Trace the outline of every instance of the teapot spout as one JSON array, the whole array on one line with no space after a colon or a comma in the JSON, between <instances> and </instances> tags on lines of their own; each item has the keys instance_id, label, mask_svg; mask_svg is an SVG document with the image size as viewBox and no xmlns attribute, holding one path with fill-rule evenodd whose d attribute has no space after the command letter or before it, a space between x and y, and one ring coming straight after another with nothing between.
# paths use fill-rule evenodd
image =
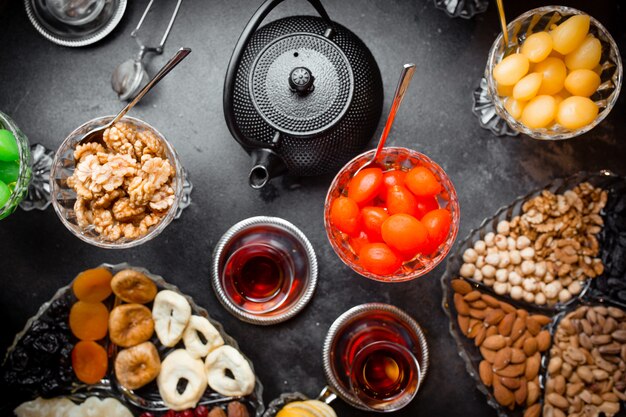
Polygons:
<instances>
[{"instance_id":1,"label":"teapot spout","mask_svg":"<svg viewBox=\"0 0 626 417\"><path fill-rule=\"evenodd\" d=\"M255 189L259 189L265 186L271 178L281 175L286 171L286 167L282 159L276 153L269 149L263 148L251 150L251 154L253 163L249 176L249 185Z\"/></svg>"}]
</instances>

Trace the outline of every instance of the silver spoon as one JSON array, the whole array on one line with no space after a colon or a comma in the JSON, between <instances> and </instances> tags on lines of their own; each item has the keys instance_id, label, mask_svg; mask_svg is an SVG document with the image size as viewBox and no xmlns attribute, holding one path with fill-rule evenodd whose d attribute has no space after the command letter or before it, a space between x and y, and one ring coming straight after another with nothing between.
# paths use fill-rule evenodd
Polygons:
<instances>
[{"instance_id":1,"label":"silver spoon","mask_svg":"<svg viewBox=\"0 0 626 417\"><path fill-rule=\"evenodd\" d=\"M191 52L191 48L181 48L161 69L146 85L137 95L133 100L129 103L114 117L112 121L105 125L95 129L85 134L77 144L77 146L92 142L100 143L103 144L103 132L119 121L131 109L142 99L145 94L149 91L163 78L187 56Z\"/></svg>"},{"instance_id":2,"label":"silver spoon","mask_svg":"<svg viewBox=\"0 0 626 417\"><path fill-rule=\"evenodd\" d=\"M391 108L383 131L380 138L376 151L371 160L360 167L354 175L355 175L360 171L368 167L376 166L376 161L383 149L387 138L395 118L398 109L408 88L416 68L415 64L410 63L404 65L394 96Z\"/></svg>"}]
</instances>

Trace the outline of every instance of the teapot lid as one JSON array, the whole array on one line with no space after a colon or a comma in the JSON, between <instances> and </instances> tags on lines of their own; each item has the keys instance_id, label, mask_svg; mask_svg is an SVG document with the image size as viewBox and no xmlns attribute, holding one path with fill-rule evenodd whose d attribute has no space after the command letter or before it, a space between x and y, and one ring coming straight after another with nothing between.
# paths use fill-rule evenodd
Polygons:
<instances>
[{"instance_id":1,"label":"teapot lid","mask_svg":"<svg viewBox=\"0 0 626 417\"><path fill-rule=\"evenodd\" d=\"M280 132L295 136L317 134L335 125L347 111L352 101L354 89L354 78L351 65L343 51L328 37L312 33L299 32L278 37L265 46L258 54L252 65L249 80L249 89L253 106L265 122Z\"/></svg>"}]
</instances>

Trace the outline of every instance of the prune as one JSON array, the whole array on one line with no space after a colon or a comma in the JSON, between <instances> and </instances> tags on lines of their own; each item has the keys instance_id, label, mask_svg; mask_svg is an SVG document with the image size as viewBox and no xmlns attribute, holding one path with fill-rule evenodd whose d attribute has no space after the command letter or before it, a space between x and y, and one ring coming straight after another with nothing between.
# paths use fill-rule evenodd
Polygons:
<instances>
[{"instance_id":1,"label":"prune","mask_svg":"<svg viewBox=\"0 0 626 417\"><path fill-rule=\"evenodd\" d=\"M622 182L610 188L607 203L603 211L604 226L600 234L599 241L602 253L601 257L604 264L604 273L592 281L592 294L602 298L607 297L626 305L626 183Z\"/></svg>"}]
</instances>

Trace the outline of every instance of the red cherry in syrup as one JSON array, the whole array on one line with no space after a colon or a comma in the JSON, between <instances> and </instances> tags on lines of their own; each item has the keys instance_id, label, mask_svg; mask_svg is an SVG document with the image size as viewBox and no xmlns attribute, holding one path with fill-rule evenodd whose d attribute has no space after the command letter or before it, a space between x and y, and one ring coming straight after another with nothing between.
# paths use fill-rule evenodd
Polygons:
<instances>
[{"instance_id":1,"label":"red cherry in syrup","mask_svg":"<svg viewBox=\"0 0 626 417\"><path fill-rule=\"evenodd\" d=\"M147 412L141 413L139 417L156 417L153 413Z\"/></svg>"},{"instance_id":2,"label":"red cherry in syrup","mask_svg":"<svg viewBox=\"0 0 626 417\"><path fill-rule=\"evenodd\" d=\"M177 413L173 410L169 410L160 417L177 417Z\"/></svg>"},{"instance_id":3,"label":"red cherry in syrup","mask_svg":"<svg viewBox=\"0 0 626 417\"><path fill-rule=\"evenodd\" d=\"M207 417L209 413L209 409L205 406L204 405L200 405L196 407L194 411L195 417Z\"/></svg>"},{"instance_id":4,"label":"red cherry in syrup","mask_svg":"<svg viewBox=\"0 0 626 417\"><path fill-rule=\"evenodd\" d=\"M189 409L181 412L177 413L177 417L195 417L194 414L193 410Z\"/></svg>"}]
</instances>

